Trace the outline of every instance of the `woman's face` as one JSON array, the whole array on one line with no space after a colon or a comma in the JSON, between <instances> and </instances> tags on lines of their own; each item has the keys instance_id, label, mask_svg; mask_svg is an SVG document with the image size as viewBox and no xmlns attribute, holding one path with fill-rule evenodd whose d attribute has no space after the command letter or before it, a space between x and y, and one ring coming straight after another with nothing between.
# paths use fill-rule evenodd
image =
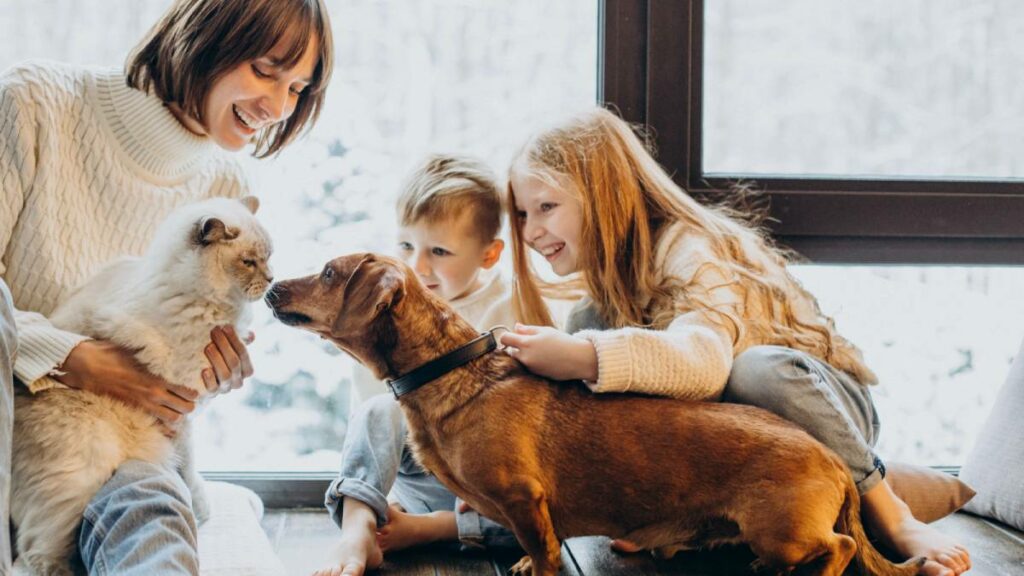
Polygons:
<instances>
[{"instance_id":1,"label":"woman's face","mask_svg":"<svg viewBox=\"0 0 1024 576\"><path fill-rule=\"evenodd\" d=\"M287 120L295 110L301 93L310 84L319 55L317 40L314 36L309 42L302 57L292 68L286 69L281 63L288 47L284 42L280 42L266 55L249 62L242 63L217 80L207 95L203 111L205 126L190 117L179 117L183 124L194 133L208 136L218 145L227 150L236 151L246 146L263 128Z\"/></svg>"},{"instance_id":2,"label":"woman's face","mask_svg":"<svg viewBox=\"0 0 1024 576\"><path fill-rule=\"evenodd\" d=\"M555 274L565 276L578 270L580 242L583 215L579 201L568 189L569 184L553 186L524 167L520 162L511 171L510 176L517 218L522 238L531 248L545 257Z\"/></svg>"}]
</instances>

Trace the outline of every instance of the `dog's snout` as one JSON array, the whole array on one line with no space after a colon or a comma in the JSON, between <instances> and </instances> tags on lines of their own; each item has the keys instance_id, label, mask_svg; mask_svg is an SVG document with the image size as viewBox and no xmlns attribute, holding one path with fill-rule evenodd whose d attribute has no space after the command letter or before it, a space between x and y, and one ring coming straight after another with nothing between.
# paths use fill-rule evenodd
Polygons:
<instances>
[{"instance_id":1,"label":"dog's snout","mask_svg":"<svg viewBox=\"0 0 1024 576\"><path fill-rule=\"evenodd\" d=\"M275 308L285 303L287 299L288 292L286 287L279 283L271 285L264 298L267 305L272 308Z\"/></svg>"}]
</instances>

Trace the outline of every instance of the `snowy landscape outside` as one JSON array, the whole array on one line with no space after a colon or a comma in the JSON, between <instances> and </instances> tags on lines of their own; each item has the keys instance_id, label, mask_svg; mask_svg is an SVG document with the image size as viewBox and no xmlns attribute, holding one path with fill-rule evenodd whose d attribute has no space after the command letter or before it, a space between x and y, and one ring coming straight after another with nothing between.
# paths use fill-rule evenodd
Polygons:
<instances>
[{"instance_id":1,"label":"snowy landscape outside","mask_svg":"<svg viewBox=\"0 0 1024 576\"><path fill-rule=\"evenodd\" d=\"M710 0L706 9L705 164L713 172L741 174L809 174L1021 179L1024 175L1024 56L1019 39L1024 31L1024 7L1009 0L885 2ZM428 152L464 152L482 156L503 176L510 157L529 134L550 121L596 102L598 78L598 0L418 0L328 0L335 34L336 64L323 115L312 133L271 161L243 160L262 205L259 215L275 239L274 267L277 279L311 273L332 257L357 250L392 251L394 242L394 200L404 174ZM960 465L977 435L1024 335L1024 268L998 267L799 265L792 269L848 338L861 347L882 384L872 390L884 424L879 450L884 458L934 465ZM354 362L313 336L279 325L259 306L255 321L256 342L250 347L257 373L242 389L214 400L198 419L198 458L206 470L329 471L337 467L350 409L348 387ZM0 69L34 57L91 65L121 66L125 54L170 4L169 0L0 0Z\"/></svg>"}]
</instances>

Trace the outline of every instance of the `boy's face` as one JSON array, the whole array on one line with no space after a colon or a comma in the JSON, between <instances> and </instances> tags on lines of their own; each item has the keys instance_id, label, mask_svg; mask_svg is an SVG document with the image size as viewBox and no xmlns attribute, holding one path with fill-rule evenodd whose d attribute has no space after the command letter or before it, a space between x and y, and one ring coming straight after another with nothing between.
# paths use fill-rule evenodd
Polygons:
<instances>
[{"instance_id":1,"label":"boy's face","mask_svg":"<svg viewBox=\"0 0 1024 576\"><path fill-rule=\"evenodd\" d=\"M472 214L466 214L452 221L436 222L421 221L398 229L398 254L416 273L421 282L436 294L448 301L455 300L473 292L481 287L480 270L490 268L498 261L504 243L500 238L485 244L471 226Z\"/></svg>"}]
</instances>

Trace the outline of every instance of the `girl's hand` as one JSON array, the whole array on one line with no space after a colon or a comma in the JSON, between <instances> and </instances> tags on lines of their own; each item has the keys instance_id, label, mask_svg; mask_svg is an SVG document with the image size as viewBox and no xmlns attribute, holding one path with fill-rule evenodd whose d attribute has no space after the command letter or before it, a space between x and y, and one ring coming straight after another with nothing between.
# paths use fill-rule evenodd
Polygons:
<instances>
[{"instance_id":1,"label":"girl's hand","mask_svg":"<svg viewBox=\"0 0 1024 576\"><path fill-rule=\"evenodd\" d=\"M208 392L212 394L224 393L242 386L245 379L253 375L253 368L245 345L254 342L254 335L251 331L247 334L244 342L239 338L233 326L228 325L211 329L211 341L204 350L212 368L207 368L202 371L202 378Z\"/></svg>"},{"instance_id":2,"label":"girl's hand","mask_svg":"<svg viewBox=\"0 0 1024 576\"><path fill-rule=\"evenodd\" d=\"M596 351L591 342L550 327L516 324L514 331L501 334L500 343L505 346L508 354L518 360L535 374L555 380L572 380L576 379L594 381L598 379L598 367Z\"/></svg>"},{"instance_id":3,"label":"girl's hand","mask_svg":"<svg viewBox=\"0 0 1024 576\"><path fill-rule=\"evenodd\" d=\"M131 353L110 342L99 340L88 340L80 343L73 349L59 369L65 373L54 378L70 388L85 390L113 398L137 407L156 418L165 435L172 438L186 415L194 410L197 394L194 390L173 384L151 373L138 363Z\"/></svg>"}]
</instances>

